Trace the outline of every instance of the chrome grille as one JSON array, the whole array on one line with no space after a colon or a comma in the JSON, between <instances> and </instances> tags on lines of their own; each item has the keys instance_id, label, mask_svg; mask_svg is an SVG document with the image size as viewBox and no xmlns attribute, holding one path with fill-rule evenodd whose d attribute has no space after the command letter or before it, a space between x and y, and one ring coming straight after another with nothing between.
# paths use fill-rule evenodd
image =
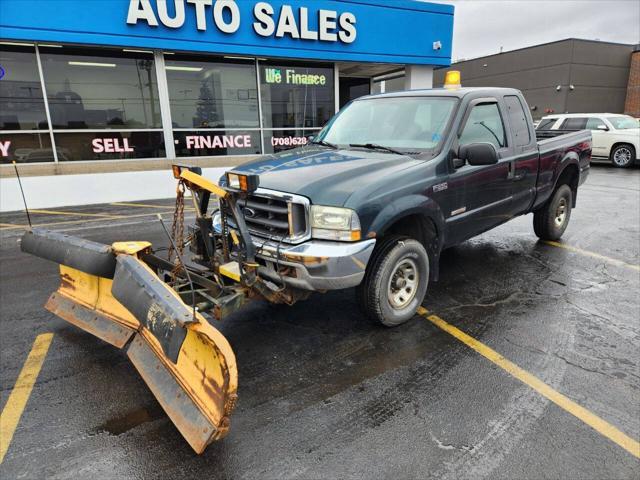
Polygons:
<instances>
[{"instance_id":1,"label":"chrome grille","mask_svg":"<svg viewBox=\"0 0 640 480\"><path fill-rule=\"evenodd\" d=\"M309 236L308 219L309 202L306 198L263 189L259 189L245 201L239 200L238 205L243 213L248 228L251 234L258 236L291 243L307 240Z\"/></svg>"}]
</instances>

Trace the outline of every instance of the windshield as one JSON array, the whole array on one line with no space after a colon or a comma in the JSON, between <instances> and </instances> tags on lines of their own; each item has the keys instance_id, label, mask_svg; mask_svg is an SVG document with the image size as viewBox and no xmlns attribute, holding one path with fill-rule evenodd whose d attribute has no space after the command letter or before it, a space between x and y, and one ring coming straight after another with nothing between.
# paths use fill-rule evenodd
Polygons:
<instances>
[{"instance_id":1,"label":"windshield","mask_svg":"<svg viewBox=\"0 0 640 480\"><path fill-rule=\"evenodd\" d=\"M618 130L631 129L639 128L639 122L633 118L629 116L622 116L620 117L608 117L607 120L612 124L614 128Z\"/></svg>"},{"instance_id":2,"label":"windshield","mask_svg":"<svg viewBox=\"0 0 640 480\"><path fill-rule=\"evenodd\" d=\"M323 129L318 136L317 140L344 147L356 145L376 145L386 147L406 153L421 153L427 151L435 151L443 137L445 130L457 102L457 98L445 97L390 97L386 98L374 98L355 101L348 106Z\"/></svg>"}]
</instances>

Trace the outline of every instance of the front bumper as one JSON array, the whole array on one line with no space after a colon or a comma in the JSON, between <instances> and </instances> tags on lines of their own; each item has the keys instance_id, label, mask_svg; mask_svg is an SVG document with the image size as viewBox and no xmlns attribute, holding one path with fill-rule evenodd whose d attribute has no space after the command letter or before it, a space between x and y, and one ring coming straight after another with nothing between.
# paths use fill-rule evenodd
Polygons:
<instances>
[{"instance_id":1,"label":"front bumper","mask_svg":"<svg viewBox=\"0 0 640 480\"><path fill-rule=\"evenodd\" d=\"M319 291L344 289L356 286L362 282L367 264L375 246L375 239L352 243L313 240L297 245L279 244L273 241L256 237L251 237L257 249L257 258L263 262L258 271L259 275L276 282L284 281L287 285L304 290ZM290 267L286 275L281 275L277 273L283 267Z\"/></svg>"},{"instance_id":2,"label":"front bumper","mask_svg":"<svg viewBox=\"0 0 640 480\"><path fill-rule=\"evenodd\" d=\"M260 264L258 274L262 277L277 283L283 282L289 286L304 290L313 291L339 290L359 285L363 280L367 264L375 247L376 239L371 239L353 243L316 240L311 240L296 245L288 244L252 235L252 241L256 248L256 256ZM219 216L214 216L213 223L214 228L217 232L221 231Z\"/></svg>"}]
</instances>

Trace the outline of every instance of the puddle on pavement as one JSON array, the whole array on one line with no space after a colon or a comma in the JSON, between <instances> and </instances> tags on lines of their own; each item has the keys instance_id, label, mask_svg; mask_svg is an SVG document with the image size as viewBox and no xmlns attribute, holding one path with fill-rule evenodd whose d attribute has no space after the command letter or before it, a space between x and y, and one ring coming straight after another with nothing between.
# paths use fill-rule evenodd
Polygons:
<instances>
[{"instance_id":1,"label":"puddle on pavement","mask_svg":"<svg viewBox=\"0 0 640 480\"><path fill-rule=\"evenodd\" d=\"M151 422L163 416L162 410L157 406L149 406L131 411L121 416L107 420L107 421L96 429L97 433L104 432L113 435L120 435L136 427L145 423Z\"/></svg>"}]
</instances>

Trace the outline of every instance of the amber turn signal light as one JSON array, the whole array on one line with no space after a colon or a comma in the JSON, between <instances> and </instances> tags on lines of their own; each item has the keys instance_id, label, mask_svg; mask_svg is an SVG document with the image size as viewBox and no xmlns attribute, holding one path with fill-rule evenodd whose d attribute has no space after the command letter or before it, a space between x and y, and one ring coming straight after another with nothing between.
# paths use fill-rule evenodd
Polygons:
<instances>
[{"instance_id":1,"label":"amber turn signal light","mask_svg":"<svg viewBox=\"0 0 640 480\"><path fill-rule=\"evenodd\" d=\"M227 185L229 188L245 192L253 192L258 188L259 184L259 176L254 174L246 174L235 172L227 172L226 175L227 181Z\"/></svg>"}]
</instances>

